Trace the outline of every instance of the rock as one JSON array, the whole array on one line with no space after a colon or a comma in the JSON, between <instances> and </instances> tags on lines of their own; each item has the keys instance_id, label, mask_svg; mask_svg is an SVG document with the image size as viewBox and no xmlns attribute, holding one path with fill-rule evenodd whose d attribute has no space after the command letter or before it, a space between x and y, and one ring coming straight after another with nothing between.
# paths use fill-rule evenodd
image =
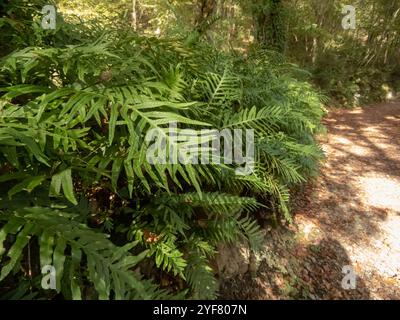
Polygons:
<instances>
[{"instance_id":1,"label":"rock","mask_svg":"<svg viewBox=\"0 0 400 320\"><path fill-rule=\"evenodd\" d=\"M249 271L250 261L250 249L247 243L243 243L239 245L230 245L222 244L218 246L217 253L213 264L217 270L216 270L220 278L224 280L243 275ZM251 267L252 271L254 272L254 266Z\"/></svg>"}]
</instances>

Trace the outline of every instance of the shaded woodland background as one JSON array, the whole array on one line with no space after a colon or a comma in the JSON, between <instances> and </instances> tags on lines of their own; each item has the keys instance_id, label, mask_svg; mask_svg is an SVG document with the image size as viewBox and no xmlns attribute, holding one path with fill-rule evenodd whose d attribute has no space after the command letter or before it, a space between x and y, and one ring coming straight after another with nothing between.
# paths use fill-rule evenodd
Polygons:
<instances>
[{"instance_id":1,"label":"shaded woodland background","mask_svg":"<svg viewBox=\"0 0 400 320\"><path fill-rule=\"evenodd\" d=\"M234 50L239 54L245 53L251 46L259 46L283 55L287 60L304 68L311 73L313 81L330 97L334 97L337 106L353 106L385 98L389 92L398 90L399 74L399 6L398 2L381 0L375 1L362 0L358 1L319 1L315 0L295 1L276 0L224 1L215 0L193 1L138 1L87 1L84 5L77 1L60 1L60 8L69 14L78 14L82 19L95 18L104 23L104 17L109 18L111 23L129 24L140 33L151 35L179 37L186 36L188 41L196 41L198 37L221 50ZM343 5L353 5L356 10L356 30L343 30L342 19L346 16L342 12Z\"/></svg>"}]
</instances>

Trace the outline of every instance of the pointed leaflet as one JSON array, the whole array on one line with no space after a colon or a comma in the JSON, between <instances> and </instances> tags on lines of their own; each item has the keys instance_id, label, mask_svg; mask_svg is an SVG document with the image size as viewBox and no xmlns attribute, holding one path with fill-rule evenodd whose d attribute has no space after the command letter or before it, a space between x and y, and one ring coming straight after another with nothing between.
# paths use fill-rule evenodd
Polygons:
<instances>
[{"instance_id":1,"label":"pointed leaflet","mask_svg":"<svg viewBox=\"0 0 400 320\"><path fill-rule=\"evenodd\" d=\"M51 196L55 196L59 195L62 185L63 193L67 200L76 205L78 204L76 199L74 195L73 186L73 182L71 172L71 168L69 168L55 175L53 175L50 188L50 194Z\"/></svg>"},{"instance_id":2,"label":"pointed leaflet","mask_svg":"<svg viewBox=\"0 0 400 320\"><path fill-rule=\"evenodd\" d=\"M117 191L117 187L118 179L120 175L121 169L122 169L123 159L119 158L117 158L113 161L112 170L112 174L111 178L112 184L112 188L115 190L113 191Z\"/></svg>"},{"instance_id":3,"label":"pointed leaflet","mask_svg":"<svg viewBox=\"0 0 400 320\"><path fill-rule=\"evenodd\" d=\"M75 205L79 204L78 203L74 195L73 187L73 183L71 174L71 170L70 168L66 170L65 170L61 173L62 177L62 186L65 197L72 203Z\"/></svg>"},{"instance_id":4,"label":"pointed leaflet","mask_svg":"<svg viewBox=\"0 0 400 320\"><path fill-rule=\"evenodd\" d=\"M114 104L112 105L111 106L111 114L109 126L109 143L111 146L114 138L116 125L116 124L118 117L118 106Z\"/></svg>"},{"instance_id":5,"label":"pointed leaflet","mask_svg":"<svg viewBox=\"0 0 400 320\"><path fill-rule=\"evenodd\" d=\"M43 231L42 235L41 235L39 240L40 250L40 264L41 268L42 268L47 265L52 265L52 258L54 242L54 236L49 233L45 231Z\"/></svg>"},{"instance_id":6,"label":"pointed leaflet","mask_svg":"<svg viewBox=\"0 0 400 320\"><path fill-rule=\"evenodd\" d=\"M12 270L19 259L21 255L23 250L29 241L31 232L35 225L31 224L26 224L23 230L17 235L17 239L10 249L7 255L10 259L6 265L2 268L0 276L0 281L2 281Z\"/></svg>"},{"instance_id":7,"label":"pointed leaflet","mask_svg":"<svg viewBox=\"0 0 400 320\"><path fill-rule=\"evenodd\" d=\"M63 275L64 267L64 263L66 258L65 253L66 245L66 241L62 238L61 237L57 239L57 243L53 254L53 265L56 271L56 289L58 293L61 291L61 280Z\"/></svg>"},{"instance_id":8,"label":"pointed leaflet","mask_svg":"<svg viewBox=\"0 0 400 320\"><path fill-rule=\"evenodd\" d=\"M29 192L30 193L31 192L45 180L47 178L44 176L35 176L26 179L19 183L9 190L8 195L10 199L14 195L24 190Z\"/></svg>"},{"instance_id":9,"label":"pointed leaflet","mask_svg":"<svg viewBox=\"0 0 400 320\"><path fill-rule=\"evenodd\" d=\"M4 246L4 242L6 239L8 234L14 234L18 232L21 227L22 227L21 222L19 219L12 219L7 222L0 231L0 259L3 254L4 254L5 250Z\"/></svg>"}]
</instances>

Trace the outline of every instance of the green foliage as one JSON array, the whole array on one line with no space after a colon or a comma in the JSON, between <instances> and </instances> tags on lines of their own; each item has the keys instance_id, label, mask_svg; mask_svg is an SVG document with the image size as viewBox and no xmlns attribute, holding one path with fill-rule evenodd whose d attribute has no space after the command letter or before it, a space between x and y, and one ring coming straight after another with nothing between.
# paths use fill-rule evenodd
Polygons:
<instances>
[{"instance_id":1,"label":"green foliage","mask_svg":"<svg viewBox=\"0 0 400 320\"><path fill-rule=\"evenodd\" d=\"M290 188L316 173L322 154L313 137L321 130L320 120L324 112L318 96L307 83L294 79L300 69L277 60L269 51L255 51L244 57L219 52L201 42L186 46L183 41L140 36L130 29L98 26L88 23L83 26L60 21L56 31L35 30L34 24L18 21L18 14L13 17L32 33L30 39L18 38L18 44L12 44L0 61L0 204L1 280L9 284L4 296L54 297L41 289L37 280L41 265L54 264L58 273L56 294L63 298L150 299L181 296L198 299L217 298L217 283L210 263L220 242L248 241L253 251L262 245L263 234L254 216L258 210L268 210L291 220L288 204ZM170 122L178 123L176 131L190 128L198 134L200 129L254 129L256 136L255 172L247 176L236 175L234 164L150 164L145 156L149 146L145 136L151 129L164 136L170 150L179 150L181 144L167 136ZM2 26L7 37L18 32L13 26ZM172 289L166 290L163 279L167 276L173 279ZM21 282L11 280L15 274ZM35 270L27 272L26 264Z\"/></svg>"},{"instance_id":2,"label":"green foliage","mask_svg":"<svg viewBox=\"0 0 400 320\"><path fill-rule=\"evenodd\" d=\"M1 268L0 281L4 279L14 270L26 247L35 240L40 244L40 266L53 265L56 271L56 291L65 293L65 296L74 299L82 299L83 280L87 278L93 285L99 299L110 299L111 291L115 299L127 299L134 296L144 299L152 299L156 293L151 294L147 291L146 284L139 279L136 274L130 270L147 255L147 251L143 251L138 255L131 255L130 250L136 246L137 242L131 242L122 247L115 246L104 234L96 232L85 225L74 220L76 216L63 211L37 207L32 207L16 210L11 214L0 217L7 222L0 231L0 258L6 252L9 259ZM14 243L6 251L4 243L9 235L15 236ZM64 279L68 287L67 291L62 283ZM66 251L70 251L70 255L66 256Z\"/></svg>"},{"instance_id":3,"label":"green foliage","mask_svg":"<svg viewBox=\"0 0 400 320\"><path fill-rule=\"evenodd\" d=\"M286 21L291 34L287 44L287 56L292 60L307 68L312 73L314 82L331 98L331 103L338 106L352 107L362 105L374 101L385 99L388 92L383 88L388 87L392 90L396 89L395 70L399 56L398 49L399 45L400 15L400 8L398 0L360 0L349 3L341 0L329 1L304 0L301 5L287 2L287 8L291 13L290 18ZM342 20L345 16L342 12L343 5L353 5L356 11L356 30L344 30L342 26Z\"/></svg>"}]
</instances>

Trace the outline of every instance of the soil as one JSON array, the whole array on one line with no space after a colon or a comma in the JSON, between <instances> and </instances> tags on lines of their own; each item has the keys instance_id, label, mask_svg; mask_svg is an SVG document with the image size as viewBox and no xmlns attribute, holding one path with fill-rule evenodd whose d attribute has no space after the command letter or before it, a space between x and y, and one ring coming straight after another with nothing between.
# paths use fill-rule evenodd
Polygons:
<instances>
[{"instance_id":1,"label":"soil","mask_svg":"<svg viewBox=\"0 0 400 320\"><path fill-rule=\"evenodd\" d=\"M352 110L332 110L324 120L329 133L320 141L327 158L321 166L320 176L295 195L293 202L294 223L286 227L269 230L266 235L264 249L258 256L259 266L256 275L247 274L221 283L221 297L231 299L400 299L400 100Z\"/></svg>"}]
</instances>

